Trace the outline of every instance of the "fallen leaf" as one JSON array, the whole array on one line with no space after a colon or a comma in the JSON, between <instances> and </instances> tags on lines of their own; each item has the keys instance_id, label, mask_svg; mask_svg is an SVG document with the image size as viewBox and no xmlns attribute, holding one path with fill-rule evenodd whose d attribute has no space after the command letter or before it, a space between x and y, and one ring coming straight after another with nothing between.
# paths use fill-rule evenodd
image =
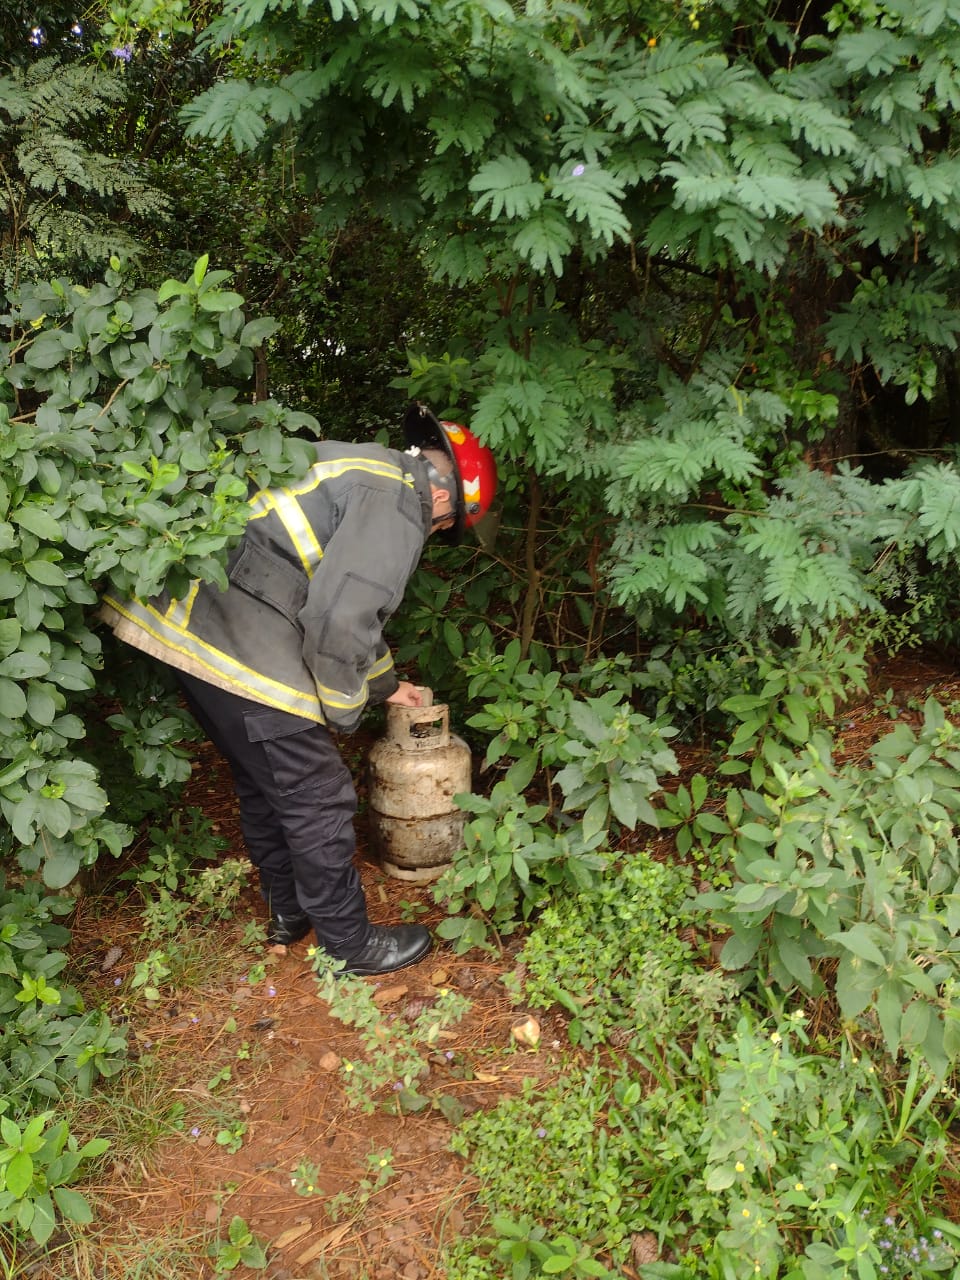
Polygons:
<instances>
[{"instance_id":1,"label":"fallen leaf","mask_svg":"<svg viewBox=\"0 0 960 1280\"><path fill-rule=\"evenodd\" d=\"M395 1002L407 994L409 988L405 985L394 985L377 990L373 997L373 1001L377 1006Z\"/></svg>"},{"instance_id":2,"label":"fallen leaf","mask_svg":"<svg viewBox=\"0 0 960 1280\"><path fill-rule=\"evenodd\" d=\"M449 980L449 973L445 970L441 968L433 971L430 976L430 982L435 986L444 986Z\"/></svg>"},{"instance_id":3,"label":"fallen leaf","mask_svg":"<svg viewBox=\"0 0 960 1280\"><path fill-rule=\"evenodd\" d=\"M474 1077L478 1082L487 1083L499 1083L499 1076L487 1072L479 1071L474 1071Z\"/></svg>"},{"instance_id":4,"label":"fallen leaf","mask_svg":"<svg viewBox=\"0 0 960 1280\"><path fill-rule=\"evenodd\" d=\"M339 1245L352 1229L352 1222L346 1222L329 1232L318 1241L300 1254L295 1259L296 1265L304 1265L314 1260L326 1251Z\"/></svg>"},{"instance_id":5,"label":"fallen leaf","mask_svg":"<svg viewBox=\"0 0 960 1280\"><path fill-rule=\"evenodd\" d=\"M272 1242L272 1247L277 1250L282 1250L294 1243L311 1230L314 1224L310 1219L306 1219L285 1231Z\"/></svg>"},{"instance_id":6,"label":"fallen leaf","mask_svg":"<svg viewBox=\"0 0 960 1280\"><path fill-rule=\"evenodd\" d=\"M123 954L122 948L118 946L112 946L106 953L100 967L101 972L107 972L116 964Z\"/></svg>"}]
</instances>

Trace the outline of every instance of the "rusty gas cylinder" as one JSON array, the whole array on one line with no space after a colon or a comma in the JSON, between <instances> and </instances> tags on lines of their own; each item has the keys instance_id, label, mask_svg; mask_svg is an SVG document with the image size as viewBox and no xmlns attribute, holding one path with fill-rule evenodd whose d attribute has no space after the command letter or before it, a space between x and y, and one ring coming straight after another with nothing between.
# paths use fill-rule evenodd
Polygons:
<instances>
[{"instance_id":1,"label":"rusty gas cylinder","mask_svg":"<svg viewBox=\"0 0 960 1280\"><path fill-rule=\"evenodd\" d=\"M374 850L387 874L409 881L425 882L438 878L461 847L465 814L454 805L453 795L471 791L471 755L465 742L449 730L449 706L442 704L433 705L431 689L422 689L424 705L413 707L386 703L386 733L371 748L368 758L368 788L370 831Z\"/></svg>"}]
</instances>

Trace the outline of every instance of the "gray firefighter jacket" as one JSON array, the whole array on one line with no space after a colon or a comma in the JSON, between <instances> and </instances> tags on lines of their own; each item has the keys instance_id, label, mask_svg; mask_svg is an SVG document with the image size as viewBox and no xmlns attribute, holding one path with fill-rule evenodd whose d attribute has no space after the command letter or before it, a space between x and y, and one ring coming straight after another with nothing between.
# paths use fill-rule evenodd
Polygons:
<instances>
[{"instance_id":1,"label":"gray firefighter jacket","mask_svg":"<svg viewBox=\"0 0 960 1280\"><path fill-rule=\"evenodd\" d=\"M315 445L317 461L297 484L260 491L251 500L251 515L242 538L227 564L228 589L224 592L214 584L194 580L184 598L176 601L165 593L144 602L106 595L102 614L119 638L194 676L260 703L345 731L354 728L367 702L385 700L399 685L381 630L400 602L431 528L431 492L425 460L376 445L354 445L328 441Z\"/></svg>"}]
</instances>

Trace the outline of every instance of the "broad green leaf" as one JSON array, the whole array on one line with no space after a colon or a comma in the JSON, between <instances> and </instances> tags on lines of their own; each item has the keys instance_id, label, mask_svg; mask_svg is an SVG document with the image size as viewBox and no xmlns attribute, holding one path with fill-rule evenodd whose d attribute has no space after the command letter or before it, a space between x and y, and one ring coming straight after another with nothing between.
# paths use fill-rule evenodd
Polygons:
<instances>
[{"instance_id":1,"label":"broad green leaf","mask_svg":"<svg viewBox=\"0 0 960 1280\"><path fill-rule=\"evenodd\" d=\"M575 1254L556 1254L546 1259L541 1265L541 1272L544 1274L560 1274L563 1272L568 1271L575 1261Z\"/></svg>"},{"instance_id":2,"label":"broad green leaf","mask_svg":"<svg viewBox=\"0 0 960 1280\"><path fill-rule=\"evenodd\" d=\"M0 658L4 658L13 653L18 649L22 632L22 627L18 620L13 618L0 619Z\"/></svg>"},{"instance_id":3,"label":"broad green leaf","mask_svg":"<svg viewBox=\"0 0 960 1280\"><path fill-rule=\"evenodd\" d=\"M15 652L0 660L0 676L8 677L17 680L23 680L45 676L50 671L49 662L43 657L31 653Z\"/></svg>"},{"instance_id":4,"label":"broad green leaf","mask_svg":"<svg viewBox=\"0 0 960 1280\"><path fill-rule=\"evenodd\" d=\"M53 1198L64 1219L75 1224L88 1224L94 1219L91 1207L83 1195L76 1191L66 1187L60 1186L52 1188Z\"/></svg>"},{"instance_id":5,"label":"broad green leaf","mask_svg":"<svg viewBox=\"0 0 960 1280\"><path fill-rule=\"evenodd\" d=\"M11 519L25 529L34 534L40 539L48 541L59 542L63 540L63 532L60 522L51 515L49 511L39 506L33 505L23 505L12 513Z\"/></svg>"},{"instance_id":6,"label":"broad green leaf","mask_svg":"<svg viewBox=\"0 0 960 1280\"><path fill-rule=\"evenodd\" d=\"M3 1168L3 1173L7 1190L17 1199L22 1198L31 1187L33 1183L34 1168L31 1156L25 1152L19 1151Z\"/></svg>"},{"instance_id":7,"label":"broad green leaf","mask_svg":"<svg viewBox=\"0 0 960 1280\"><path fill-rule=\"evenodd\" d=\"M210 290L206 292L201 292L198 298L199 305L202 310L210 312L223 312L239 308L243 303L244 299L240 294L228 291Z\"/></svg>"},{"instance_id":8,"label":"broad green leaf","mask_svg":"<svg viewBox=\"0 0 960 1280\"><path fill-rule=\"evenodd\" d=\"M748 966L756 956L763 934L763 929L759 927L745 934L732 934L724 944L719 957L720 963L723 968L734 971L742 969Z\"/></svg>"},{"instance_id":9,"label":"broad green leaf","mask_svg":"<svg viewBox=\"0 0 960 1280\"><path fill-rule=\"evenodd\" d=\"M858 921L848 930L829 934L828 940L838 943L855 956L881 968L888 964L888 956L877 943L877 939L882 939L883 935L879 928Z\"/></svg>"},{"instance_id":10,"label":"broad green leaf","mask_svg":"<svg viewBox=\"0 0 960 1280\"><path fill-rule=\"evenodd\" d=\"M20 720L25 713L27 705L26 695L19 685L9 679L0 677L0 716L12 720Z\"/></svg>"},{"instance_id":11,"label":"broad green leaf","mask_svg":"<svg viewBox=\"0 0 960 1280\"><path fill-rule=\"evenodd\" d=\"M44 559L33 559L24 564L25 571L34 581L45 586L56 587L64 587L68 581L67 575L58 565Z\"/></svg>"},{"instance_id":12,"label":"broad green leaf","mask_svg":"<svg viewBox=\"0 0 960 1280\"><path fill-rule=\"evenodd\" d=\"M589 841L604 831L607 825L609 808L607 794L599 794L590 804L582 816L582 831L584 840Z\"/></svg>"},{"instance_id":13,"label":"broad green leaf","mask_svg":"<svg viewBox=\"0 0 960 1280\"><path fill-rule=\"evenodd\" d=\"M45 1193L30 1203L32 1211L30 1217L29 1231L34 1240L41 1246L46 1244L56 1227L56 1218L52 1201L50 1195Z\"/></svg>"},{"instance_id":14,"label":"broad green leaf","mask_svg":"<svg viewBox=\"0 0 960 1280\"><path fill-rule=\"evenodd\" d=\"M513 762L505 775L505 780L512 789L519 795L523 793L529 785L536 773L538 761L535 753L531 752L529 754Z\"/></svg>"},{"instance_id":15,"label":"broad green leaf","mask_svg":"<svg viewBox=\"0 0 960 1280\"><path fill-rule=\"evenodd\" d=\"M44 859L42 867L42 875L44 883L50 888L56 890L63 889L75 879L80 869L81 859L79 853L73 853L61 844L56 850Z\"/></svg>"}]
</instances>

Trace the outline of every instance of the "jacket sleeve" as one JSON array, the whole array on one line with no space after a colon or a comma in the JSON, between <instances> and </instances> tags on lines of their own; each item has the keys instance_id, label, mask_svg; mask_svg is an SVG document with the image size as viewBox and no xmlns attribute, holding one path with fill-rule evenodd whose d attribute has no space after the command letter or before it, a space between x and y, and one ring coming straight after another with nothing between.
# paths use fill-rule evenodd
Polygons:
<instances>
[{"instance_id":1,"label":"jacket sleeve","mask_svg":"<svg viewBox=\"0 0 960 1280\"><path fill-rule=\"evenodd\" d=\"M303 659L314 680L325 719L334 728L347 731L355 727L368 700L387 698L398 686L391 656L382 636L382 628L401 601L406 586L419 558L424 540L422 525L403 510L396 492L359 484L349 494L335 531L326 544L308 588L307 599L298 619L303 633Z\"/></svg>"}]
</instances>

